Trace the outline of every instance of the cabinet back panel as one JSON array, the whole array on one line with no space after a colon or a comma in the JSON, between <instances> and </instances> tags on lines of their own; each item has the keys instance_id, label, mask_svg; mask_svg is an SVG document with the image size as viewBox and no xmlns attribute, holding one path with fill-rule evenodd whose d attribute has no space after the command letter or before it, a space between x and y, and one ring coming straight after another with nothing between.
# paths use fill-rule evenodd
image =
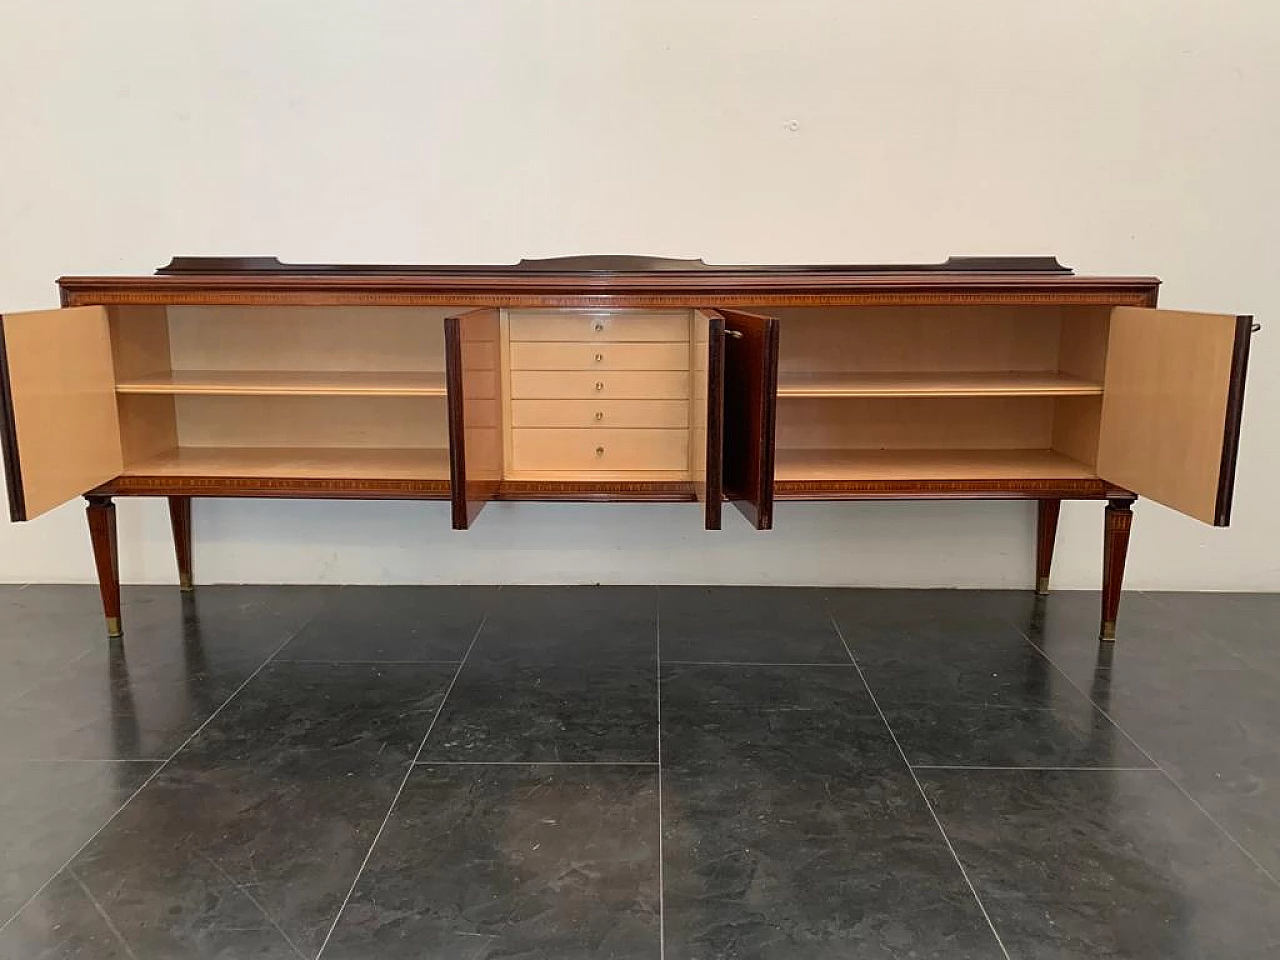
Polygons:
<instances>
[{"instance_id":1,"label":"cabinet back panel","mask_svg":"<svg viewBox=\"0 0 1280 960\"><path fill-rule=\"evenodd\" d=\"M858 371L1041 371L1057 369L1063 308L1006 306L894 307L775 308L769 311L780 318L780 373Z\"/></svg>"},{"instance_id":2,"label":"cabinet back panel","mask_svg":"<svg viewBox=\"0 0 1280 960\"><path fill-rule=\"evenodd\" d=\"M151 458L178 446L177 422L175 398L169 395L117 395L120 424L123 458L126 465Z\"/></svg>"},{"instance_id":3,"label":"cabinet back panel","mask_svg":"<svg viewBox=\"0 0 1280 960\"><path fill-rule=\"evenodd\" d=\"M314 306L299 307L173 306L168 308L172 364L174 370L431 371L444 371L443 318L470 308L434 307L360 307Z\"/></svg>"},{"instance_id":4,"label":"cabinet back panel","mask_svg":"<svg viewBox=\"0 0 1280 960\"><path fill-rule=\"evenodd\" d=\"M448 446L446 403L445 398L193 396L175 397L179 445L186 447L304 447L443 448Z\"/></svg>"},{"instance_id":5,"label":"cabinet back panel","mask_svg":"<svg viewBox=\"0 0 1280 960\"><path fill-rule=\"evenodd\" d=\"M165 306L118 306L109 308L109 316L115 379L119 382L169 371L171 367L171 350L168 321Z\"/></svg>"},{"instance_id":6,"label":"cabinet back panel","mask_svg":"<svg viewBox=\"0 0 1280 960\"><path fill-rule=\"evenodd\" d=\"M831 399L781 398L777 406L777 447L793 449L854 448L889 449L1009 449L1050 448L1053 436L1054 399L1050 398L880 399Z\"/></svg>"}]
</instances>

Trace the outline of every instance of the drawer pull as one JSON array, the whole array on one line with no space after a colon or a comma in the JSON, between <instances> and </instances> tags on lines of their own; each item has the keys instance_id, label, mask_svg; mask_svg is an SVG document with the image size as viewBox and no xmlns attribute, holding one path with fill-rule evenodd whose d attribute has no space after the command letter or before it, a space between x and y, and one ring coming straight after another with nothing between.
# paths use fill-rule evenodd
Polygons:
<instances>
[{"instance_id":1,"label":"drawer pull","mask_svg":"<svg viewBox=\"0 0 1280 960\"><path fill-rule=\"evenodd\" d=\"M602 446L597 446L595 451L596 457L603 457L606 449Z\"/></svg>"},{"instance_id":2,"label":"drawer pull","mask_svg":"<svg viewBox=\"0 0 1280 960\"><path fill-rule=\"evenodd\" d=\"M604 329L604 323L599 321L594 324L594 330L597 332L602 332Z\"/></svg>"},{"instance_id":3,"label":"drawer pull","mask_svg":"<svg viewBox=\"0 0 1280 960\"><path fill-rule=\"evenodd\" d=\"M604 357L602 353L597 353L594 357L595 362L598 363L603 362Z\"/></svg>"},{"instance_id":4,"label":"drawer pull","mask_svg":"<svg viewBox=\"0 0 1280 960\"><path fill-rule=\"evenodd\" d=\"M598 422L603 420L604 416L603 411L597 411L594 415L594 420Z\"/></svg>"},{"instance_id":5,"label":"drawer pull","mask_svg":"<svg viewBox=\"0 0 1280 960\"><path fill-rule=\"evenodd\" d=\"M743 333L739 331L731 329L726 328L725 333L728 336L737 339L743 339Z\"/></svg>"},{"instance_id":6,"label":"drawer pull","mask_svg":"<svg viewBox=\"0 0 1280 960\"><path fill-rule=\"evenodd\" d=\"M604 383L600 381L595 381L595 391L602 391L604 388Z\"/></svg>"}]
</instances>

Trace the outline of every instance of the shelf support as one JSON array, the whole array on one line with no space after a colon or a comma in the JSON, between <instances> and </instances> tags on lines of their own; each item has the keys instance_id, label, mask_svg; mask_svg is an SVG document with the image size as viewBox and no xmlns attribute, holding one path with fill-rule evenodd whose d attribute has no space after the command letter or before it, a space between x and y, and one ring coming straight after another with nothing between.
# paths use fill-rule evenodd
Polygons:
<instances>
[{"instance_id":1,"label":"shelf support","mask_svg":"<svg viewBox=\"0 0 1280 960\"><path fill-rule=\"evenodd\" d=\"M120 639L122 633L116 516L115 506L110 496L86 496L87 504L86 512L108 636L111 640Z\"/></svg>"},{"instance_id":2,"label":"shelf support","mask_svg":"<svg viewBox=\"0 0 1280 960\"><path fill-rule=\"evenodd\" d=\"M1051 569L1056 540L1056 536L1061 504L1061 499L1040 499L1038 503L1038 511L1036 557L1036 593L1039 597L1048 595Z\"/></svg>"},{"instance_id":3,"label":"shelf support","mask_svg":"<svg viewBox=\"0 0 1280 960\"><path fill-rule=\"evenodd\" d=\"M168 501L170 518L178 570L180 592L189 593L193 592L191 527L192 507L192 498L188 496L169 496Z\"/></svg>"},{"instance_id":4,"label":"shelf support","mask_svg":"<svg viewBox=\"0 0 1280 960\"><path fill-rule=\"evenodd\" d=\"M1102 601L1100 641L1113 642L1116 637L1116 622L1120 602L1125 565L1132 521L1132 506L1137 497L1109 498L1105 511Z\"/></svg>"}]
</instances>

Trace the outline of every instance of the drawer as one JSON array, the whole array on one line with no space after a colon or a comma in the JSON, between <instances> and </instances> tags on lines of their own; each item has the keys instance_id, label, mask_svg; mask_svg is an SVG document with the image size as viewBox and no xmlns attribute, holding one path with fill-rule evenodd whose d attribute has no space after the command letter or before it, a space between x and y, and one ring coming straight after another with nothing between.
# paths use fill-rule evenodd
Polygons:
<instances>
[{"instance_id":1,"label":"drawer","mask_svg":"<svg viewBox=\"0 0 1280 960\"><path fill-rule=\"evenodd\" d=\"M689 435L687 430L640 429L516 429L511 432L513 468L518 471L687 471L689 451Z\"/></svg>"},{"instance_id":2,"label":"drawer","mask_svg":"<svg viewBox=\"0 0 1280 960\"><path fill-rule=\"evenodd\" d=\"M674 341L689 342L689 315L684 312L616 312L612 313L552 312L521 312L510 313L510 340L515 341L542 341L625 342Z\"/></svg>"},{"instance_id":3,"label":"drawer","mask_svg":"<svg viewBox=\"0 0 1280 960\"><path fill-rule=\"evenodd\" d=\"M595 427L618 428L684 428L688 426L690 414L689 402L685 400L553 400L516 400L511 402L511 423L513 427L561 427L576 428Z\"/></svg>"},{"instance_id":4,"label":"drawer","mask_svg":"<svg viewBox=\"0 0 1280 960\"><path fill-rule=\"evenodd\" d=\"M690 353L688 344L684 342L615 343L611 342L589 343L544 341L512 342L510 350L511 369L521 370L646 370L661 371L690 369Z\"/></svg>"},{"instance_id":5,"label":"drawer","mask_svg":"<svg viewBox=\"0 0 1280 960\"><path fill-rule=\"evenodd\" d=\"M686 371L613 371L596 373L591 371L511 371L511 398L516 399L687 399L690 391L690 374Z\"/></svg>"}]
</instances>

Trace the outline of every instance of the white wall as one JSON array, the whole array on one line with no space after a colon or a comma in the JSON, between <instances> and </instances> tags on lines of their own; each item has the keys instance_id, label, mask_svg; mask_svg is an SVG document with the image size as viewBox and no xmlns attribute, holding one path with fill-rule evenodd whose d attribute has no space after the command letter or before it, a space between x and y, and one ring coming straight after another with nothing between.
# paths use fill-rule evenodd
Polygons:
<instances>
[{"instance_id":1,"label":"white wall","mask_svg":"<svg viewBox=\"0 0 1280 960\"><path fill-rule=\"evenodd\" d=\"M770 0L478 0L400 2L0 0L0 303L8 310L56 305L53 280L62 273L146 273L173 254L273 254L296 261L496 262L581 252L633 252L735 262L938 260L948 254L1054 253L1081 272L1159 274L1165 306L1255 313L1268 328L1256 340L1233 528L1217 532L1151 504L1139 504L1128 584L1148 588L1280 589L1277 416L1280 412L1280 6L1271 0L1168 0L801 2ZM991 585L1029 584L1034 510L1026 504L781 504L774 533L753 533L733 514L720 534L701 532L694 506L495 505L470 534L449 532L443 504L200 501L196 508L198 579L209 581L648 581ZM27 525L0 525L0 580L91 580L92 568L79 504ZM124 501L119 508L124 579L173 580L166 514L160 501ZM1064 508L1055 583L1097 586L1102 512L1095 503Z\"/></svg>"}]
</instances>

